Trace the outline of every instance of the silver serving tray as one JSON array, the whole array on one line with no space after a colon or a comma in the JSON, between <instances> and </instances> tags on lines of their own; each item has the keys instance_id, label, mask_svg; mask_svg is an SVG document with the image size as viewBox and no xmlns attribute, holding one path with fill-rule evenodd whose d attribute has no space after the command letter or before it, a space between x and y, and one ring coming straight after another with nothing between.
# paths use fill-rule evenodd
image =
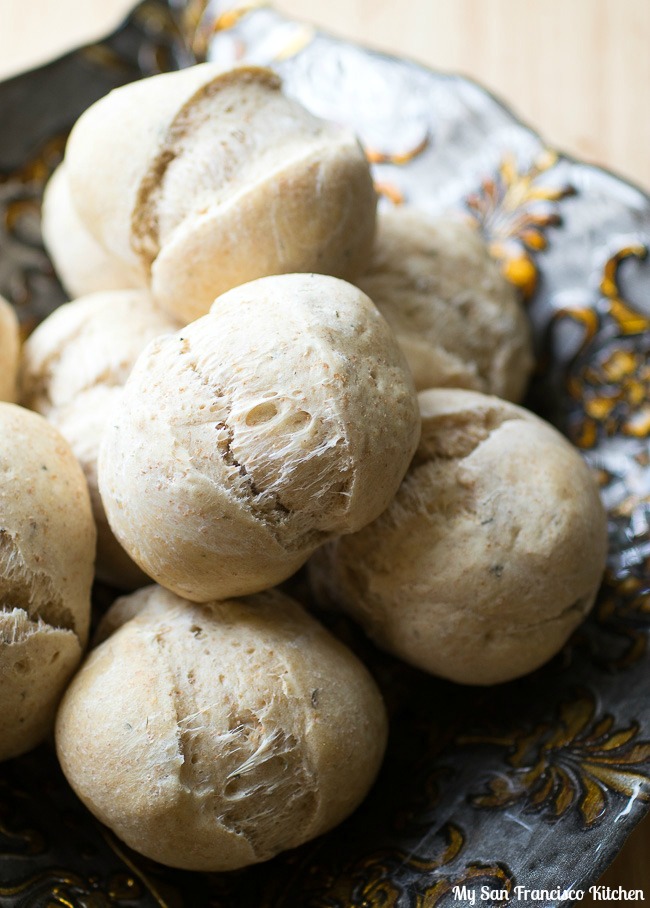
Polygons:
<instances>
[{"instance_id":1,"label":"silver serving tray","mask_svg":"<svg viewBox=\"0 0 650 908\"><path fill-rule=\"evenodd\" d=\"M552 663L527 678L491 689L464 688L426 677L374 651L351 626L337 622L336 628L368 660L385 692L393 720L387 763L368 801L340 829L266 864L236 874L191 874L167 870L131 852L91 818L65 785L48 746L0 767L0 906L21 906L157 906L203 908L428 908L451 905L502 905L498 898L481 899L482 888L507 891L510 905L562 905L571 902L570 889L587 889L607 866L650 803L650 267L650 198L610 173L556 153L485 90L460 76L442 74L329 37L255 2L237 10L199 1L181 5L145 0L111 38L0 85L0 291L16 304L26 332L65 298L39 240L40 200L44 183L61 156L67 132L82 109L117 84L209 57L224 64L269 64L282 75L288 92L317 114L353 126L368 152L383 205L408 203L433 214L455 209L474 220L524 299L533 322L539 366L528 403L559 426L578 445L597 474L610 518L610 553L606 579L594 613ZM97 603L110 601L111 591L97 589ZM559 890L547 897L517 890Z\"/></svg>"}]
</instances>

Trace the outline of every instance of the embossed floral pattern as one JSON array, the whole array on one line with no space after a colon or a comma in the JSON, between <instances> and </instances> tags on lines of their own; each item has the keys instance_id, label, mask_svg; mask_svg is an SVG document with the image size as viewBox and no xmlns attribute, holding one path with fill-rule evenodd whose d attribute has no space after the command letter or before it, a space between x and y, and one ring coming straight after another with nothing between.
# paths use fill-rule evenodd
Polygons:
<instances>
[{"instance_id":1,"label":"embossed floral pattern","mask_svg":"<svg viewBox=\"0 0 650 908\"><path fill-rule=\"evenodd\" d=\"M529 731L516 731L505 738L465 737L463 743L497 744L509 748L505 759L511 771L496 776L487 783L487 790L472 797L472 803L479 808L502 808L524 799L528 811L541 811L546 818L559 819L572 809L577 811L584 826L591 827L603 816L613 793L630 798L650 799L650 741L638 740L640 726L634 721L624 728L617 727L611 715L598 716L593 695L584 690L574 699L560 704L555 725L541 724Z\"/></svg>"},{"instance_id":2,"label":"embossed floral pattern","mask_svg":"<svg viewBox=\"0 0 650 908\"><path fill-rule=\"evenodd\" d=\"M490 245L491 252L501 263L505 275L522 293L527 300L531 298L537 286L538 272L533 255L547 247L546 231L550 227L560 225L560 215L556 203L575 192L571 186L551 186L542 179L557 163L558 157L555 152L546 149L527 170L520 172L513 156L505 157L495 177L484 179L478 192L470 194L466 201L468 209L479 225Z\"/></svg>"},{"instance_id":3,"label":"embossed floral pattern","mask_svg":"<svg viewBox=\"0 0 650 908\"><path fill-rule=\"evenodd\" d=\"M568 319L581 326L583 333L581 345L568 370L567 389L576 405L568 426L572 440L579 446L586 449L592 448L601 439L621 435L636 438L646 438L650 433L650 352L649 345L650 319L633 308L622 296L618 283L618 273L621 263L631 257L643 259L647 254L646 247L638 245L622 248L606 262L601 282L602 304L599 309L587 308L559 309L554 318L556 323Z\"/></svg>"}]
</instances>

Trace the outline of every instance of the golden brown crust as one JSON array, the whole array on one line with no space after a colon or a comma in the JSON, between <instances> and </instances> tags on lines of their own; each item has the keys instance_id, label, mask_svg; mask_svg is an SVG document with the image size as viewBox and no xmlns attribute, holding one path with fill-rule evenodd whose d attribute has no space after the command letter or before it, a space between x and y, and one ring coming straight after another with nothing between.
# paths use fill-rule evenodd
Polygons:
<instances>
[{"instance_id":1,"label":"golden brown crust","mask_svg":"<svg viewBox=\"0 0 650 908\"><path fill-rule=\"evenodd\" d=\"M145 291L128 290L92 294L60 307L34 331L25 344L21 370L22 402L46 417L65 437L82 467L88 483L98 533L97 574L101 579L122 589L131 589L149 582L149 578L132 562L116 541L108 524L97 486L97 458L102 435L113 414L120 406L121 390L140 352L154 337L177 330L177 324L154 306L149 295Z\"/></svg>"},{"instance_id":2,"label":"golden brown crust","mask_svg":"<svg viewBox=\"0 0 650 908\"><path fill-rule=\"evenodd\" d=\"M527 411L496 398L462 390L439 390L420 393L423 428L421 441L409 471L394 501L380 518L360 532L328 544L311 558L311 581L319 598L337 603L356 618L379 645L426 671L465 683L490 684L514 678L539 666L557 652L591 607L600 584L606 555L606 519L595 482L579 453L556 430Z\"/></svg>"},{"instance_id":3,"label":"golden brown crust","mask_svg":"<svg viewBox=\"0 0 650 908\"><path fill-rule=\"evenodd\" d=\"M462 387L517 401L524 396L533 365L531 333L527 318L514 289L504 277L476 228L457 218L431 218L415 209L405 207L382 212L379 217L377 238L370 266L357 283L373 300L393 329L410 366L418 391L433 387Z\"/></svg>"},{"instance_id":4,"label":"golden brown crust","mask_svg":"<svg viewBox=\"0 0 650 908\"><path fill-rule=\"evenodd\" d=\"M175 73L161 75L118 89L89 109L75 126L65 155L74 204L86 226L108 252L133 268L143 264L157 303L184 324L206 313L217 295L250 280L269 274L318 271L352 279L368 264L375 226L376 197L368 164L359 143L350 132L313 116L295 101L282 95L279 78L269 70L249 66L222 73L213 65L205 64Z\"/></svg>"},{"instance_id":5,"label":"golden brown crust","mask_svg":"<svg viewBox=\"0 0 650 908\"><path fill-rule=\"evenodd\" d=\"M386 717L380 694L369 675L355 657L289 598L273 591L244 599L195 605L155 586L116 603L117 616L104 622L114 631L91 655L66 694L58 715L56 733L58 757L71 784L89 809L133 848L163 863L194 870L228 870L263 861L326 831L350 813L364 797L378 772L386 742Z\"/></svg>"},{"instance_id":6,"label":"golden brown crust","mask_svg":"<svg viewBox=\"0 0 650 908\"><path fill-rule=\"evenodd\" d=\"M402 356L388 327L368 298L351 285L323 275L290 275L254 281L218 298L212 312L174 335L151 345L140 357L127 384L119 413L105 435L99 459L99 486L109 520L118 539L140 566L162 585L196 602L254 592L278 583L296 570L319 543L340 532L353 532L384 510L400 483L419 436L420 422L414 390Z\"/></svg>"},{"instance_id":7,"label":"golden brown crust","mask_svg":"<svg viewBox=\"0 0 650 908\"><path fill-rule=\"evenodd\" d=\"M222 73L199 88L180 108L173 118L161 143L159 151L139 185L131 222L131 242L134 250L142 259L149 270L160 249L159 227L157 211L161 186L168 166L182 150L182 142L193 130L192 114L195 107L206 99L212 99L219 92L233 85L243 88L255 84L280 92L282 83L278 75L271 70L262 67L246 66Z\"/></svg>"},{"instance_id":8,"label":"golden brown crust","mask_svg":"<svg viewBox=\"0 0 650 908\"><path fill-rule=\"evenodd\" d=\"M35 746L49 732L60 695L80 658L87 638L90 615L90 597L95 549L95 531L85 479L71 451L61 435L40 416L10 404L1 403L0 414L0 586L0 760L10 758Z\"/></svg>"}]
</instances>

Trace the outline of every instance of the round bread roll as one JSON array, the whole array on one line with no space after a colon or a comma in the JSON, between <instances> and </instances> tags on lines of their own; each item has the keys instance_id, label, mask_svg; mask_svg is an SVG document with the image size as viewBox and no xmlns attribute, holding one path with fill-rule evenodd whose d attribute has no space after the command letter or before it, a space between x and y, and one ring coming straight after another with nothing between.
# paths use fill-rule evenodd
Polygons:
<instances>
[{"instance_id":1,"label":"round bread roll","mask_svg":"<svg viewBox=\"0 0 650 908\"><path fill-rule=\"evenodd\" d=\"M152 579L136 565L116 539L109 525L99 491L97 464L101 439L107 425L119 409L122 392L121 386L100 385L81 394L74 402L51 413L48 418L67 440L82 468L88 484L93 515L97 532L97 551L95 571L98 579L121 590L132 590L150 583Z\"/></svg>"},{"instance_id":2,"label":"round bread roll","mask_svg":"<svg viewBox=\"0 0 650 908\"><path fill-rule=\"evenodd\" d=\"M79 662L87 639L90 616L90 598L95 550L95 530L84 476L66 441L42 417L11 404L0 403L0 721L0 761L16 756L36 746L50 730L61 694Z\"/></svg>"},{"instance_id":3,"label":"round bread roll","mask_svg":"<svg viewBox=\"0 0 650 908\"><path fill-rule=\"evenodd\" d=\"M123 290L91 294L59 307L37 327L25 343L21 366L21 393L23 404L46 416L71 404L86 392L99 386L118 387L124 385L139 354L152 339L178 330L179 324L156 308L147 292L140 290Z\"/></svg>"},{"instance_id":4,"label":"round bread roll","mask_svg":"<svg viewBox=\"0 0 650 908\"><path fill-rule=\"evenodd\" d=\"M186 323L206 313L217 295L254 278L274 274L316 271L353 279L368 265L374 233L376 197L367 161L352 132L319 119L282 94L280 78L269 70L251 67L224 72L211 63L176 72L163 74L118 88L86 111L72 131L66 151L66 164L74 205L86 227L105 250L133 269L142 267L150 277L154 297L171 315Z\"/></svg>"},{"instance_id":5,"label":"round bread roll","mask_svg":"<svg viewBox=\"0 0 650 908\"><path fill-rule=\"evenodd\" d=\"M147 275L139 264L128 265L117 258L109 255L87 230L79 218L72 201L64 164L62 164L54 172L45 189L43 200L41 229L44 244L64 288L72 298L81 297L96 292L143 287L147 286Z\"/></svg>"},{"instance_id":6,"label":"round bread roll","mask_svg":"<svg viewBox=\"0 0 650 908\"><path fill-rule=\"evenodd\" d=\"M310 581L320 602L337 604L358 620L377 644L421 669L458 682L486 685L512 679L535 669L557 652L592 606L601 581L606 555L606 518L594 480L581 456L555 429L527 411L493 397L462 390L436 390L421 393L422 439L409 471L393 503L377 521L356 534L330 543L314 555L310 564Z\"/></svg>"},{"instance_id":7,"label":"round bread roll","mask_svg":"<svg viewBox=\"0 0 650 908\"><path fill-rule=\"evenodd\" d=\"M136 614L92 653L70 686L58 712L56 730L57 753L68 781L94 815L134 849L162 863L189 870L223 871L258 863L329 830L349 815L366 795L379 770L387 739L387 721L380 693L364 666L295 602L276 591L238 600L196 605L158 587L137 592L112 625Z\"/></svg>"},{"instance_id":8,"label":"round bread roll","mask_svg":"<svg viewBox=\"0 0 650 908\"><path fill-rule=\"evenodd\" d=\"M266 590L295 572L317 546L333 535L357 530L384 511L399 486L419 438L420 419L411 377L389 327L366 296L355 287L330 276L299 274L261 279L229 292L216 301L211 313L172 336L154 342L141 355L125 387L120 409L104 435L99 460L99 486L109 521L119 541L139 565L161 585L196 602Z\"/></svg>"},{"instance_id":9,"label":"round bread roll","mask_svg":"<svg viewBox=\"0 0 650 908\"><path fill-rule=\"evenodd\" d=\"M14 402L16 395L16 382L20 351L20 338L18 321L13 308L4 298L0 296L0 401Z\"/></svg>"},{"instance_id":10,"label":"round bread roll","mask_svg":"<svg viewBox=\"0 0 650 908\"><path fill-rule=\"evenodd\" d=\"M418 391L433 387L463 387L517 401L524 396L533 365L530 326L513 287L503 276L476 229L464 221L440 218L435 220L413 209L397 208L380 213L373 257L370 267L357 284L373 301L390 324L407 359Z\"/></svg>"},{"instance_id":11,"label":"round bread roll","mask_svg":"<svg viewBox=\"0 0 650 908\"><path fill-rule=\"evenodd\" d=\"M176 330L179 326L166 315L154 307L148 294L143 291L129 290L93 294L59 307L33 333L25 343L21 369L22 403L47 417L65 437L83 468L88 484L98 533L97 556L97 575L105 581L126 590L141 586L151 580L133 562L115 539L106 518L98 488L97 461L100 441L104 431L120 404L123 386L139 354L152 339Z\"/></svg>"}]
</instances>

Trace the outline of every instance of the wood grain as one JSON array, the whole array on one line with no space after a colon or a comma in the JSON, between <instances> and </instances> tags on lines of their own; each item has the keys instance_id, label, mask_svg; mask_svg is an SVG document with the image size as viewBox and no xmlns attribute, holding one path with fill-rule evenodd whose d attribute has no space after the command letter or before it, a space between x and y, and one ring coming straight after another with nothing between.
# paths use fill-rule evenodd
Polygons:
<instances>
[{"instance_id":1,"label":"wood grain","mask_svg":"<svg viewBox=\"0 0 650 908\"><path fill-rule=\"evenodd\" d=\"M277 0L276 6L293 17L308 19L331 31L381 49L406 55L439 69L462 73L480 81L508 104L557 148L614 170L650 190L650 122L648 95L650 88L650 2L646 0L406 0Z\"/></svg>"},{"instance_id":2,"label":"wood grain","mask_svg":"<svg viewBox=\"0 0 650 908\"><path fill-rule=\"evenodd\" d=\"M650 190L650 120L648 98L650 87L650 0L277 0L277 7L293 17L314 22L335 33L390 52L411 57L431 66L472 76L497 94L555 147L614 170ZM28 11L23 0L0 0L0 79L55 57L73 46L93 40L116 25L133 4L133 0L31 0ZM622 852L601 881L608 886L642 889L650 900L650 816L634 832ZM581 905L604 905L586 898Z\"/></svg>"},{"instance_id":3,"label":"wood grain","mask_svg":"<svg viewBox=\"0 0 650 908\"><path fill-rule=\"evenodd\" d=\"M650 189L650 121L647 98L650 86L650 0L277 0L276 6L293 17L313 21L331 31L395 53L407 55L437 68L464 73L487 85L557 148L610 168ZM28 13L23 0L0 0L0 79L61 53L70 46L94 39L118 23L132 5L134 0L31 0Z\"/></svg>"}]
</instances>

